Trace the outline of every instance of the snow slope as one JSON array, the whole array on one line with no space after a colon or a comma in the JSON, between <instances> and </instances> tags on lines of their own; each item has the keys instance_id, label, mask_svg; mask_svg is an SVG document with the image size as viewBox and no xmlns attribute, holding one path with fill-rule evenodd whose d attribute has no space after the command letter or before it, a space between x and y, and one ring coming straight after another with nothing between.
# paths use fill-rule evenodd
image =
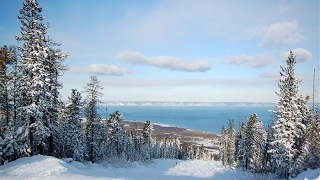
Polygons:
<instances>
[{"instance_id":1,"label":"snow slope","mask_svg":"<svg viewBox=\"0 0 320 180\"><path fill-rule=\"evenodd\" d=\"M187 179L214 179L218 180L231 179L256 179L251 173L237 170L232 170L222 167L220 162L212 161L201 161L197 160L191 161L181 161L166 159L155 160L151 163L147 164L135 164L131 167L121 168L105 167L99 164L83 164L75 161L68 163L56 158L52 157L38 155L37 156L22 158L2 166L0 166L0 179L31 179L35 180L40 179L50 180L57 179L66 179L70 180L74 179L81 180L87 180L96 179L100 180L119 179L164 179L168 180L173 179ZM320 180L320 170L320 169L317 170L310 170L301 174L295 179L299 179L303 180L306 176L309 180L319 177L317 180ZM270 176L266 176L262 179L272 178Z\"/></svg>"}]
</instances>

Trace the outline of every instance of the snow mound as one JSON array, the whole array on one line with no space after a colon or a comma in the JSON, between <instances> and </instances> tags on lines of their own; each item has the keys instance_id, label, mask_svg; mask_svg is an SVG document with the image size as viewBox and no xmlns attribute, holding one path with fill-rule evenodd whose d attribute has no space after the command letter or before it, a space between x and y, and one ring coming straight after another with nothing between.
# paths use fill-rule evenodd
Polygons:
<instances>
[{"instance_id":1,"label":"snow mound","mask_svg":"<svg viewBox=\"0 0 320 180\"><path fill-rule=\"evenodd\" d=\"M0 179L15 179L19 180L24 179L31 179L35 180L40 179L81 179L111 179L109 178L104 178L93 176L82 169L78 168L59 159L53 157L37 155L36 156L21 158L15 161L9 163L0 167ZM83 165L81 167L86 166L81 163L78 163Z\"/></svg>"},{"instance_id":2,"label":"snow mound","mask_svg":"<svg viewBox=\"0 0 320 180\"><path fill-rule=\"evenodd\" d=\"M301 173L295 178L292 179L296 180L320 180L320 169L316 169L314 170L308 169L310 170Z\"/></svg>"},{"instance_id":3,"label":"snow mound","mask_svg":"<svg viewBox=\"0 0 320 180\"><path fill-rule=\"evenodd\" d=\"M13 162L7 164L0 167L0 176L2 177L8 175L12 176L13 177L22 177L22 176L26 178L28 177L32 178L33 177L40 177L53 176L61 174L68 174L68 170L66 166L65 167L64 162L63 162L55 158L42 156L35 156L31 157L28 157L19 159Z\"/></svg>"}]
</instances>

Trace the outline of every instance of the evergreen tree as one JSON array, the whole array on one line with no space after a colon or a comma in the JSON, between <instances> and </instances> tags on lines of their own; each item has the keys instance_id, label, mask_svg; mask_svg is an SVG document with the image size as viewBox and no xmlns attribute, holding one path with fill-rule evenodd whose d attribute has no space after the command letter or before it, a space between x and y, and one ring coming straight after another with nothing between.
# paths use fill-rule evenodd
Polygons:
<instances>
[{"instance_id":1,"label":"evergreen tree","mask_svg":"<svg viewBox=\"0 0 320 180\"><path fill-rule=\"evenodd\" d=\"M94 162L99 162L97 163L104 161L106 158L106 149L107 151L106 141L107 135L106 137L104 133L106 132L104 124L102 120L100 119L99 121L98 119L93 122L93 156Z\"/></svg>"},{"instance_id":2,"label":"evergreen tree","mask_svg":"<svg viewBox=\"0 0 320 180\"><path fill-rule=\"evenodd\" d=\"M227 135L227 131L224 127L224 126L222 127L221 136L219 140L220 145L219 148L219 158L222 162L222 165L225 166L227 165L227 140L228 136Z\"/></svg>"},{"instance_id":3,"label":"evergreen tree","mask_svg":"<svg viewBox=\"0 0 320 180\"><path fill-rule=\"evenodd\" d=\"M109 133L108 137L109 143L108 157L112 159L112 158L116 158L122 156L124 156L126 152L125 151L124 153L126 144L125 139L125 137L127 134L124 128L123 119L122 115L119 111L115 111L112 115L111 113L109 120L108 119L107 125ZM140 138L136 138L135 141L135 146L140 152Z\"/></svg>"},{"instance_id":4,"label":"evergreen tree","mask_svg":"<svg viewBox=\"0 0 320 180\"><path fill-rule=\"evenodd\" d=\"M272 122L271 125L268 126L267 133L266 141L265 154L265 171L268 172L272 172L274 173L276 169L276 160L277 159L273 158L273 152L274 146L273 148L273 143L275 140L275 133L276 133L274 128L274 122Z\"/></svg>"},{"instance_id":5,"label":"evergreen tree","mask_svg":"<svg viewBox=\"0 0 320 180\"><path fill-rule=\"evenodd\" d=\"M153 126L150 120L147 120L142 131L142 139L143 141L141 149L141 155L143 156L142 159L143 161L147 161L151 159L153 154L152 150L152 140Z\"/></svg>"},{"instance_id":6,"label":"evergreen tree","mask_svg":"<svg viewBox=\"0 0 320 180\"><path fill-rule=\"evenodd\" d=\"M52 40L45 36L49 25L42 23L44 17L40 14L43 10L39 6L37 0L26 0L20 10L20 16L18 16L22 24L21 29L21 37L15 37L19 41L23 41L23 47L19 47L20 53L20 59L17 64L15 69L17 78L16 89L18 95L17 100L17 110L18 126L23 128L22 131L26 131L27 128L29 133L23 133L23 139L28 139L28 151L32 156L36 151L42 154L47 150L51 155L53 152L53 144L52 127L53 121L57 121L57 107L53 108L59 104L57 98L58 91L57 87L59 86L57 83L60 72L66 69L57 61L62 61L68 56L63 54L60 50L54 50L54 45L57 45ZM51 147L46 147L47 143Z\"/></svg>"},{"instance_id":7,"label":"evergreen tree","mask_svg":"<svg viewBox=\"0 0 320 180\"><path fill-rule=\"evenodd\" d=\"M246 149L247 149L245 134L248 131L246 130L247 124L247 120L249 119L246 119L246 121L242 123L238 133L237 132L236 139L236 156L238 167L245 168L246 168L246 160L248 159L246 155L247 155Z\"/></svg>"},{"instance_id":8,"label":"evergreen tree","mask_svg":"<svg viewBox=\"0 0 320 180\"><path fill-rule=\"evenodd\" d=\"M71 95L69 98L69 103L65 105L64 109L63 107L63 112L60 112L65 115L63 117L59 117L61 122L60 124L61 130L60 132L62 136L64 153L62 157L71 157L77 160L82 161L83 161L84 157L84 140L83 125L81 122L80 118L82 113L83 105L84 105L82 101L81 93L74 89L72 89Z\"/></svg>"},{"instance_id":9,"label":"evergreen tree","mask_svg":"<svg viewBox=\"0 0 320 180\"><path fill-rule=\"evenodd\" d=\"M280 74L283 78L278 85L280 89L280 93L275 93L279 96L279 100L276 104L277 109L273 111L277 118L276 122L274 124L273 128L275 129L274 140L272 144L273 149L269 150L275 160L276 159L277 164L276 165L277 174L282 178L288 179L291 175L293 177L297 175L297 170L295 166L295 161L299 159L299 157L302 153L301 151L303 143L305 131L305 124L303 124L303 113L302 109L307 100L301 101L302 99L298 92L300 80L295 77L294 70L294 66L296 63L295 57L293 55L291 51L286 62L288 67L282 67L281 65L281 70Z\"/></svg>"},{"instance_id":10,"label":"evergreen tree","mask_svg":"<svg viewBox=\"0 0 320 180\"><path fill-rule=\"evenodd\" d=\"M227 146L226 151L227 149L227 160L231 168L234 167L235 163L235 150L236 152L235 143L235 135L234 120L229 120L229 126L227 130L227 143L226 141Z\"/></svg>"},{"instance_id":11,"label":"evergreen tree","mask_svg":"<svg viewBox=\"0 0 320 180\"><path fill-rule=\"evenodd\" d=\"M103 88L99 85L100 81L98 80L96 76L90 76L90 81L84 89L84 92L87 93L87 104L85 109L86 121L86 125L85 129L86 139L87 148L89 152L89 159L91 162L95 162L94 155L94 151L95 147L93 147L98 145L96 144L95 143L95 132L94 125L100 122L102 117L98 114L97 110L97 106L100 101L99 99L102 95L101 91Z\"/></svg>"},{"instance_id":12,"label":"evergreen tree","mask_svg":"<svg viewBox=\"0 0 320 180\"><path fill-rule=\"evenodd\" d=\"M257 114L252 114L249 120L247 121L244 139L246 146L245 144L245 149L246 165L246 169L250 169L254 172L262 172L264 168L265 163L264 162L265 142L265 130L263 129L263 125L261 121L259 123Z\"/></svg>"},{"instance_id":13,"label":"evergreen tree","mask_svg":"<svg viewBox=\"0 0 320 180\"><path fill-rule=\"evenodd\" d=\"M307 158L307 167L312 168L310 169L315 169L320 167L320 121L319 123L317 112L313 111L312 110L312 114L310 116L311 121L310 119L307 129L307 131L306 138L308 143L307 144L308 154L306 160Z\"/></svg>"}]
</instances>

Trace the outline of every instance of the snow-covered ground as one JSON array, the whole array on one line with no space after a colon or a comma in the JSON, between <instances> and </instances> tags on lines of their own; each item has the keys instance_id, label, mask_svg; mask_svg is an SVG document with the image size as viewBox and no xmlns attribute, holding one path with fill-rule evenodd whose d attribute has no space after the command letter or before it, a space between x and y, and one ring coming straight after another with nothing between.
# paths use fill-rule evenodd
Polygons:
<instances>
[{"instance_id":1,"label":"snow-covered ground","mask_svg":"<svg viewBox=\"0 0 320 180\"><path fill-rule=\"evenodd\" d=\"M212 161L201 161L197 160L191 161L181 161L165 159L155 160L151 163L147 164L135 164L131 167L122 168L106 167L99 164L84 164L74 161L68 162L52 157L38 155L37 156L22 158L2 166L0 166L0 179L15 179L19 180L24 179L34 179L32 180L41 179L66 179L71 180L73 179L82 180L101 179L99 180L112 179L167 179L165 180L174 179L216 179L214 180L225 179L272 179L271 175L267 175L262 178L258 178L248 172L244 172L239 170L232 170L228 168L223 168L220 162ZM305 179L303 178L320 180L320 169L316 170L310 170L299 175L295 180Z\"/></svg>"}]
</instances>

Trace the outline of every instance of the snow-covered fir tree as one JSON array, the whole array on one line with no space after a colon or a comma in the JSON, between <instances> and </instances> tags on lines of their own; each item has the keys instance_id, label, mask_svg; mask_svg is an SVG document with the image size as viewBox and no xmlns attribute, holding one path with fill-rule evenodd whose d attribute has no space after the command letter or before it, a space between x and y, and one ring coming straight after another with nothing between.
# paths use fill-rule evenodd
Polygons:
<instances>
[{"instance_id":1,"label":"snow-covered fir tree","mask_svg":"<svg viewBox=\"0 0 320 180\"><path fill-rule=\"evenodd\" d=\"M77 89L72 89L71 96L69 97L69 101L66 105L62 106L62 112L60 109L60 115L59 117L60 121L59 125L60 129L59 133L60 133L61 148L63 152L61 156L64 157L72 158L79 161L83 161L85 153L85 145L84 138L83 125L80 120L82 113L84 104L82 101L81 93L76 90Z\"/></svg>"},{"instance_id":2,"label":"snow-covered fir tree","mask_svg":"<svg viewBox=\"0 0 320 180\"><path fill-rule=\"evenodd\" d=\"M110 143L109 150L109 156L118 156L122 155L122 152L124 152L123 141L124 143L124 137L126 133L124 127L122 114L118 111L116 111L112 114L111 114L109 119L107 123L107 125L109 132L109 145Z\"/></svg>"},{"instance_id":3,"label":"snow-covered fir tree","mask_svg":"<svg viewBox=\"0 0 320 180\"><path fill-rule=\"evenodd\" d=\"M174 159L181 159L182 153L181 155L180 142L179 138L175 137L176 138L172 139L169 151L171 155L171 158Z\"/></svg>"},{"instance_id":4,"label":"snow-covered fir tree","mask_svg":"<svg viewBox=\"0 0 320 180\"><path fill-rule=\"evenodd\" d=\"M141 153L142 159L143 161L147 161L151 159L153 154L152 150L152 140L153 126L150 120L147 120L143 128L141 136L142 136L142 140Z\"/></svg>"},{"instance_id":5,"label":"snow-covered fir tree","mask_svg":"<svg viewBox=\"0 0 320 180\"><path fill-rule=\"evenodd\" d=\"M236 147L236 152L235 154L237 162L237 166L240 168L245 168L246 166L246 158L247 160L246 153L246 147L245 136L247 120L249 119L246 119L246 121L242 123L239 130L236 135L236 143L235 141Z\"/></svg>"},{"instance_id":6,"label":"snow-covered fir tree","mask_svg":"<svg viewBox=\"0 0 320 180\"><path fill-rule=\"evenodd\" d=\"M227 130L227 140L226 144L227 146L226 151L227 157L227 161L229 164L229 165L231 168L235 166L235 149L236 151L235 142L235 133L234 120L229 120L229 126Z\"/></svg>"},{"instance_id":7,"label":"snow-covered fir tree","mask_svg":"<svg viewBox=\"0 0 320 180\"><path fill-rule=\"evenodd\" d=\"M19 42L23 42L23 47L19 47L20 53L20 59L17 64L15 69L17 78L16 89L18 95L17 100L17 124L24 133L19 134L26 137L18 137L24 144L28 143L28 153L32 155L35 153L40 153L49 152L51 155L53 151L52 123L57 120L57 108L52 108L58 104L57 96L58 92L58 76L65 68L59 61L63 61L67 56L60 51L56 51L53 46L55 45L49 37L46 37L47 24L42 23L44 17L40 14L43 10L39 6L37 0L26 0L20 10L20 16L18 16L22 24L21 29L21 37L16 36L16 38ZM28 141L24 141L21 139L27 139ZM23 147L20 151L25 149Z\"/></svg>"},{"instance_id":8,"label":"snow-covered fir tree","mask_svg":"<svg viewBox=\"0 0 320 180\"><path fill-rule=\"evenodd\" d=\"M227 165L227 140L228 138L227 131L224 127L223 125L222 129L221 134L219 141L220 145L219 146L219 158L222 162L222 165L225 166Z\"/></svg>"},{"instance_id":9,"label":"snow-covered fir tree","mask_svg":"<svg viewBox=\"0 0 320 180\"><path fill-rule=\"evenodd\" d=\"M259 119L257 115L258 114L252 114L249 120L246 121L246 125L245 132L243 138L244 144L245 144L243 152L244 152L245 160L245 168L253 171L254 172L262 172L264 168L265 164L264 158L265 146L265 137L266 137L262 122L257 120Z\"/></svg>"},{"instance_id":10,"label":"snow-covered fir tree","mask_svg":"<svg viewBox=\"0 0 320 180\"><path fill-rule=\"evenodd\" d=\"M100 81L98 80L96 76L91 76L90 79L89 83L87 83L87 85L84 89L84 93L87 93L87 103L85 109L86 124L85 127L86 142L87 148L89 152L89 161L94 162L95 162L94 156L94 152L95 146L99 146L97 145L94 138L96 137L95 133L98 133L93 130L95 130L94 126L101 121L101 116L98 114L97 109L98 103L100 103L99 99L102 95L101 91L103 88L99 85Z\"/></svg>"},{"instance_id":11,"label":"snow-covered fir tree","mask_svg":"<svg viewBox=\"0 0 320 180\"><path fill-rule=\"evenodd\" d=\"M279 100L276 104L276 109L277 110L273 111L277 119L276 120L273 126L275 130L274 136L274 140L272 143L272 149L268 151L272 154L272 158L274 158L276 163L275 167L276 171L280 178L288 179L290 176L295 177L301 170L295 164L302 159L298 157L303 154L303 148L305 131L306 127L303 123L304 116L303 108L305 105L307 99L302 101L302 99L298 92L300 80L295 76L294 67L296 63L296 59L291 51L286 62L288 67L281 67L280 75L283 77L278 85L280 89L280 93L275 93L279 96Z\"/></svg>"},{"instance_id":12,"label":"snow-covered fir tree","mask_svg":"<svg viewBox=\"0 0 320 180\"><path fill-rule=\"evenodd\" d=\"M94 162L98 162L97 163L101 162L105 160L107 156L107 146L108 148L107 140L108 136L107 133L108 131L105 124L101 119L97 118L93 123L93 156Z\"/></svg>"},{"instance_id":13,"label":"snow-covered fir tree","mask_svg":"<svg viewBox=\"0 0 320 180\"><path fill-rule=\"evenodd\" d=\"M318 118L318 114L316 111L312 110L310 114L310 120L307 127L306 140L307 138L307 146L308 154L306 158L307 162L307 167L313 169L320 168L320 123Z\"/></svg>"},{"instance_id":14,"label":"snow-covered fir tree","mask_svg":"<svg viewBox=\"0 0 320 180\"><path fill-rule=\"evenodd\" d=\"M46 117L48 118L49 123L49 127L51 132L49 140L49 154L53 156L55 148L54 146L55 142L59 139L54 139L54 132L57 124L59 120L58 115L59 117L59 100L60 94L59 90L63 87L61 81L60 83L58 79L62 72L66 71L68 69L66 65L63 64L63 61L68 57L68 53L63 53L61 49L57 48L62 45L61 44L54 42L51 38L50 40L48 36L47 44L49 48L48 52L47 61L45 61L45 67L47 72L48 70L49 74L49 78L47 78L45 82L48 86L48 88L50 95L46 98L48 98L48 103L49 103Z\"/></svg>"},{"instance_id":15,"label":"snow-covered fir tree","mask_svg":"<svg viewBox=\"0 0 320 180\"><path fill-rule=\"evenodd\" d=\"M268 172L275 172L276 164L276 160L277 159L273 158L273 153L272 149L274 149L273 144L273 143L275 140L275 133L276 133L274 128L274 123L272 120L272 122L268 127L266 131L267 135L266 137L265 154L265 171Z\"/></svg>"}]
</instances>

